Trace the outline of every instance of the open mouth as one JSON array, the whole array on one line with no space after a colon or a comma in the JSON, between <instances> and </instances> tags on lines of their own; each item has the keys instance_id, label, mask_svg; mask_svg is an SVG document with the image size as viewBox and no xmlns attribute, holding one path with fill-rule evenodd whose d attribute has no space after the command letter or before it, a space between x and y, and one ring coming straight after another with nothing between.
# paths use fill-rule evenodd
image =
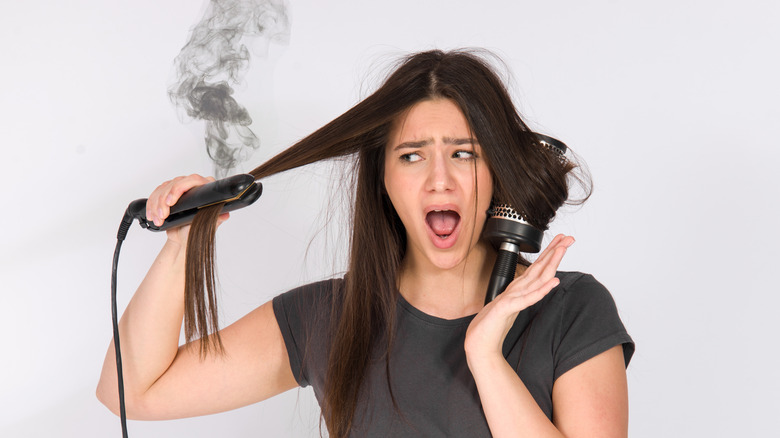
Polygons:
<instances>
[{"instance_id":1,"label":"open mouth","mask_svg":"<svg viewBox=\"0 0 780 438\"><path fill-rule=\"evenodd\" d=\"M442 239L447 239L457 227L460 221L460 216L457 212L450 210L433 210L426 214L426 222L435 235Z\"/></svg>"}]
</instances>

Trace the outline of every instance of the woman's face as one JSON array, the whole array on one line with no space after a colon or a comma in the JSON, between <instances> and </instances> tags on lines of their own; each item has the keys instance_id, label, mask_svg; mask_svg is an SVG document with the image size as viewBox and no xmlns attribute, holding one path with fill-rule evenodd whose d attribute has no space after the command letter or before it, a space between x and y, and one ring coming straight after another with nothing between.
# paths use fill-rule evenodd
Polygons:
<instances>
[{"instance_id":1,"label":"woman's face","mask_svg":"<svg viewBox=\"0 0 780 438\"><path fill-rule=\"evenodd\" d=\"M456 104L447 98L421 101L412 107L396 121L390 134L385 156L384 182L388 195L405 227L407 236L407 262L428 264L440 269L450 269L465 261L474 246L480 243L480 237L493 191L492 177L486 162L481 156L481 149L472 135L464 115Z\"/></svg>"}]
</instances>

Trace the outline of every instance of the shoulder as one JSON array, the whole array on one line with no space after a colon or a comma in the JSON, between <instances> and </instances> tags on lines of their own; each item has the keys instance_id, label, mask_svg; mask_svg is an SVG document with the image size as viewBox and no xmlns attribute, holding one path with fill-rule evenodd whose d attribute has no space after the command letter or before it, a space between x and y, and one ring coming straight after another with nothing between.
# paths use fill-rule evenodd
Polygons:
<instances>
[{"instance_id":1,"label":"shoulder","mask_svg":"<svg viewBox=\"0 0 780 438\"><path fill-rule=\"evenodd\" d=\"M343 278L329 278L296 287L280 295L281 296L304 296L314 294L330 293L335 288L339 286L343 282Z\"/></svg>"},{"instance_id":2,"label":"shoulder","mask_svg":"<svg viewBox=\"0 0 780 438\"><path fill-rule=\"evenodd\" d=\"M288 325L292 327L311 328L312 323L319 326L330 319L330 315L333 308L334 297L340 295L339 291L344 279L334 278L311 283L297 287L273 298L273 309L280 326Z\"/></svg>"},{"instance_id":3,"label":"shoulder","mask_svg":"<svg viewBox=\"0 0 780 438\"><path fill-rule=\"evenodd\" d=\"M305 309L310 308L313 306L318 307L324 304L330 304L336 291L340 289L343 279L339 278L332 278L311 283L297 287L279 295L273 299L274 307L282 306L286 309L290 309L303 307Z\"/></svg>"},{"instance_id":4,"label":"shoulder","mask_svg":"<svg viewBox=\"0 0 780 438\"><path fill-rule=\"evenodd\" d=\"M550 294L550 304L560 309L565 320L567 315L571 316L607 313L617 313L617 307L611 293L606 287L591 274L580 272L559 271L555 274L561 282Z\"/></svg>"},{"instance_id":5,"label":"shoulder","mask_svg":"<svg viewBox=\"0 0 780 438\"><path fill-rule=\"evenodd\" d=\"M319 382L323 379L321 369L316 366L311 369L312 365L326 363L330 329L331 314L333 306L333 297L339 295L338 291L343 283L343 279L329 279L300 286L277 296L273 300L273 310L286 347L291 369L299 385L306 386L314 382Z\"/></svg>"},{"instance_id":6,"label":"shoulder","mask_svg":"<svg viewBox=\"0 0 780 438\"><path fill-rule=\"evenodd\" d=\"M561 281L558 287L566 290L579 289L606 289L592 274L576 271L559 271L555 274Z\"/></svg>"},{"instance_id":7,"label":"shoulder","mask_svg":"<svg viewBox=\"0 0 780 438\"><path fill-rule=\"evenodd\" d=\"M634 344L627 332L620 318L616 304L611 294L604 285L589 274L578 272L558 272L557 276L562 282L550 293L550 301L547 305L551 307L556 317L556 341L559 364L555 374L559 375L581 362L616 345L622 344L624 348L625 362L627 366L634 351Z\"/></svg>"},{"instance_id":8,"label":"shoulder","mask_svg":"<svg viewBox=\"0 0 780 438\"><path fill-rule=\"evenodd\" d=\"M613 297L605 286L590 274L578 272L557 271L556 276L561 282L547 296L534 306L533 313L542 315L546 325L554 326L557 331L564 335L569 327L587 322L590 325L601 319L606 315L618 320L616 307Z\"/></svg>"},{"instance_id":9,"label":"shoulder","mask_svg":"<svg viewBox=\"0 0 780 438\"><path fill-rule=\"evenodd\" d=\"M616 309L614 300L607 288L592 275L587 273L577 272L560 271L555 275L559 278L560 283L555 290L555 296L565 308L572 308L576 309L587 308L602 309L606 311Z\"/></svg>"}]
</instances>

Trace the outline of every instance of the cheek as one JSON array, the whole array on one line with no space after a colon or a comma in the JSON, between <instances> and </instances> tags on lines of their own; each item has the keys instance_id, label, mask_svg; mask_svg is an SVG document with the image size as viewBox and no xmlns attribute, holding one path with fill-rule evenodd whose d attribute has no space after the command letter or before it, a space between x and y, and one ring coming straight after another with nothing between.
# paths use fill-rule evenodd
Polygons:
<instances>
[{"instance_id":1,"label":"cheek","mask_svg":"<svg viewBox=\"0 0 780 438\"><path fill-rule=\"evenodd\" d=\"M382 170L382 190L385 195L387 195L393 205L395 205L397 196L397 183L398 179L393 175L393 171L392 166L388 163L386 157L385 163Z\"/></svg>"},{"instance_id":2,"label":"cheek","mask_svg":"<svg viewBox=\"0 0 780 438\"><path fill-rule=\"evenodd\" d=\"M404 204L405 198L404 194L405 190L402 181L392 175L392 172L388 172L389 168L385 167L384 186L384 193L385 193L396 212L402 220L405 220L406 212L407 209Z\"/></svg>"},{"instance_id":3,"label":"cheek","mask_svg":"<svg viewBox=\"0 0 780 438\"><path fill-rule=\"evenodd\" d=\"M487 219L487 211L489 208L492 200L493 192L493 186L491 174L488 170L481 170L478 174L476 217L477 219L478 229L484 227L485 220Z\"/></svg>"},{"instance_id":4,"label":"cheek","mask_svg":"<svg viewBox=\"0 0 780 438\"><path fill-rule=\"evenodd\" d=\"M478 171L477 178L478 183L477 190L478 205L480 209L487 210L493 197L493 180L490 172L487 168L483 168Z\"/></svg>"},{"instance_id":5,"label":"cheek","mask_svg":"<svg viewBox=\"0 0 780 438\"><path fill-rule=\"evenodd\" d=\"M389 168L387 155L385 155L384 164L383 162L382 169L382 183L383 187L382 188L385 193L387 192L388 188L388 177L390 169Z\"/></svg>"}]
</instances>

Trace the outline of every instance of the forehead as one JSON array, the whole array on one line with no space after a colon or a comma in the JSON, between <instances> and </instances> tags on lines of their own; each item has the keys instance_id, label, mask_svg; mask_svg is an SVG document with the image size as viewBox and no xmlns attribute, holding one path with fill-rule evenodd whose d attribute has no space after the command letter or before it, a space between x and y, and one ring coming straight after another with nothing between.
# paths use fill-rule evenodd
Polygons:
<instances>
[{"instance_id":1,"label":"forehead","mask_svg":"<svg viewBox=\"0 0 780 438\"><path fill-rule=\"evenodd\" d=\"M406 111L394 122L390 135L390 147L406 141L416 141L428 139L434 139L446 137L451 138L472 138L471 130L463 113L455 102L449 99L440 98L418 102Z\"/></svg>"}]
</instances>

